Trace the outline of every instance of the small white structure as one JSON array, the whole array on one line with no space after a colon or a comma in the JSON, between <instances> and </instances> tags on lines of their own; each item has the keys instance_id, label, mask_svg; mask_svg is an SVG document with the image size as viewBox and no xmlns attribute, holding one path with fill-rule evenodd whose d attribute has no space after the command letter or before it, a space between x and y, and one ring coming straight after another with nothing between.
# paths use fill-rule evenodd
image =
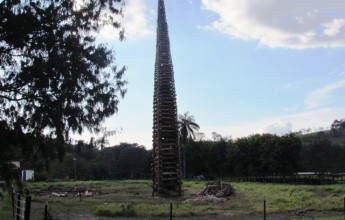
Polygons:
<instances>
[{"instance_id":1,"label":"small white structure","mask_svg":"<svg viewBox=\"0 0 345 220\"><path fill-rule=\"evenodd\" d=\"M23 181L34 180L34 170L22 170L21 180Z\"/></svg>"}]
</instances>

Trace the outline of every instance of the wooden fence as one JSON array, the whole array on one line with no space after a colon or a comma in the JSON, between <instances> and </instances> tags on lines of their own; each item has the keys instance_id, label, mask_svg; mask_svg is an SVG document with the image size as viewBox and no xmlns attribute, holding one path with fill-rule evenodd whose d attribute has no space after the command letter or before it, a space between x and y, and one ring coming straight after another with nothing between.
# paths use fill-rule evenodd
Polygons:
<instances>
[{"instance_id":1,"label":"wooden fence","mask_svg":"<svg viewBox=\"0 0 345 220\"><path fill-rule=\"evenodd\" d=\"M13 215L14 220L30 220L31 201L31 198L32 197L28 196L25 197L18 193L14 193L13 191L12 195L12 199Z\"/></svg>"},{"instance_id":2,"label":"wooden fence","mask_svg":"<svg viewBox=\"0 0 345 220\"><path fill-rule=\"evenodd\" d=\"M345 184L345 176L343 175L317 174L313 174L309 173L307 174L303 174L288 176L254 176L236 177L232 177L226 178L230 181L239 182L257 182L278 183L298 184L315 185L338 184Z\"/></svg>"}]
</instances>

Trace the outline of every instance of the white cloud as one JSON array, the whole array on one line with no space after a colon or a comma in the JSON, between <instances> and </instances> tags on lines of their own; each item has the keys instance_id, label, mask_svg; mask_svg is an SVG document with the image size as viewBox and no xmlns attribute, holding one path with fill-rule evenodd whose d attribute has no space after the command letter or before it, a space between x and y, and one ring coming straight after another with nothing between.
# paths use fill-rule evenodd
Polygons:
<instances>
[{"instance_id":1,"label":"white cloud","mask_svg":"<svg viewBox=\"0 0 345 220\"><path fill-rule=\"evenodd\" d=\"M330 94L336 90L340 89L345 88L345 80L342 80L338 81L328 84L321 88L313 91L309 94L306 100L306 105L307 109L313 109L319 107L323 104L327 103L327 96L328 98Z\"/></svg>"},{"instance_id":2,"label":"white cloud","mask_svg":"<svg viewBox=\"0 0 345 220\"><path fill-rule=\"evenodd\" d=\"M148 21L146 15L146 7L145 0L128 0L128 2L124 11L124 25L126 32L126 37L130 38L135 37L147 36L153 33L148 27Z\"/></svg>"},{"instance_id":3,"label":"white cloud","mask_svg":"<svg viewBox=\"0 0 345 220\"><path fill-rule=\"evenodd\" d=\"M119 18L123 27L125 28L125 35L126 39L130 39L147 36L153 34L153 30L149 29L148 22L147 10L145 0L125 0L126 4L124 8L124 14L123 18ZM114 29L110 26L105 26L101 31L99 35L103 38L110 39L114 39L118 34L119 30Z\"/></svg>"},{"instance_id":4,"label":"white cloud","mask_svg":"<svg viewBox=\"0 0 345 220\"><path fill-rule=\"evenodd\" d=\"M334 19L333 21L324 24L325 29L324 31L325 35L332 37L333 37L341 33L341 27L342 29L345 25L345 19Z\"/></svg>"},{"instance_id":5,"label":"white cloud","mask_svg":"<svg viewBox=\"0 0 345 220\"><path fill-rule=\"evenodd\" d=\"M247 40L258 40L260 45L265 45L271 47L279 47L297 49L324 47L345 47L345 5L343 1L335 0L306 0L302 1L296 0L283 1L279 0L230 0L202 0L202 5L203 9L211 11L219 15L219 19L206 27L215 29L232 37Z\"/></svg>"},{"instance_id":6,"label":"white cloud","mask_svg":"<svg viewBox=\"0 0 345 220\"><path fill-rule=\"evenodd\" d=\"M268 133L272 134L281 135L291 132L292 126L293 125L289 122L283 121L280 119L275 121L274 121L267 124L262 128L260 133Z\"/></svg>"}]
</instances>

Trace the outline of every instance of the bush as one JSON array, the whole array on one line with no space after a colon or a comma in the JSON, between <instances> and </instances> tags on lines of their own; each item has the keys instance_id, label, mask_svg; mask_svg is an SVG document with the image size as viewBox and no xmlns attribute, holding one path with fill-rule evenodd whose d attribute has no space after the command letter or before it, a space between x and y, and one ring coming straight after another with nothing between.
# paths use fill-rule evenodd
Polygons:
<instances>
[{"instance_id":1,"label":"bush","mask_svg":"<svg viewBox=\"0 0 345 220\"><path fill-rule=\"evenodd\" d=\"M48 179L48 173L46 172L35 172L35 176L33 177L35 177L35 181L47 181Z\"/></svg>"}]
</instances>

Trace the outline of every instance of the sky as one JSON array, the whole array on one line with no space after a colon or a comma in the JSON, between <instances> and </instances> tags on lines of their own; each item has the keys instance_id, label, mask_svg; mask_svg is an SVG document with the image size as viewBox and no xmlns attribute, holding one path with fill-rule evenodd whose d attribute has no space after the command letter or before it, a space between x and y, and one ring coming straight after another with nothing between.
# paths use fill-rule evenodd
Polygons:
<instances>
[{"instance_id":1,"label":"sky","mask_svg":"<svg viewBox=\"0 0 345 220\"><path fill-rule=\"evenodd\" d=\"M212 132L234 139L258 133L270 133L280 135L305 129L317 131L329 128L334 119L345 119L345 0L255 0L165 0L165 5L169 31L171 52L174 68L178 113L182 114L188 111L200 126L200 132L205 134L205 139L212 139ZM125 30L126 40L121 43L118 39L117 31L106 26L98 35L98 40L116 50L116 62L119 67L126 66L127 95L119 102L119 112L104 122L108 130L118 130L117 134L109 137L110 146L125 142L139 144L152 149L153 86L156 36L157 10L158 0L127 0L122 21ZM85 133L79 138L89 140L90 134Z\"/></svg>"}]
</instances>

